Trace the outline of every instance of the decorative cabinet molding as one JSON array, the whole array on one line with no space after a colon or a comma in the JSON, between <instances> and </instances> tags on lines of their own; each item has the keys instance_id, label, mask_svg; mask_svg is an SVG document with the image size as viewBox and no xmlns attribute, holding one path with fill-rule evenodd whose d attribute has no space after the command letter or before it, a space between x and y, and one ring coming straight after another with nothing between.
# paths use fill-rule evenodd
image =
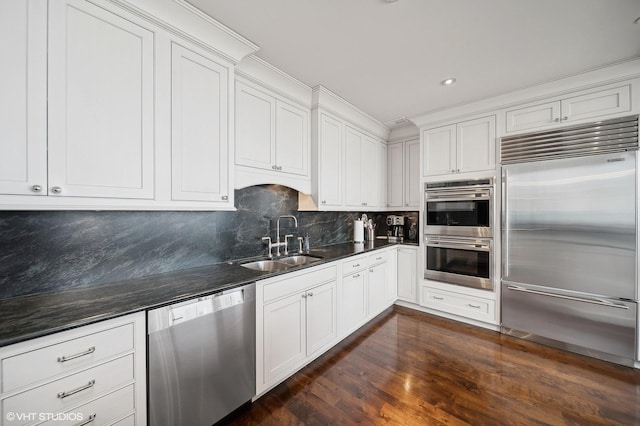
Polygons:
<instances>
[{"instance_id":1,"label":"decorative cabinet molding","mask_svg":"<svg viewBox=\"0 0 640 426\"><path fill-rule=\"evenodd\" d=\"M29 0L16 2L6 1L0 3L0 52L5 59L0 70L0 135L0 194L36 195L42 196L47 194L47 111L46 107L47 89L47 32L47 0Z\"/></svg>"},{"instance_id":2,"label":"decorative cabinet molding","mask_svg":"<svg viewBox=\"0 0 640 426\"><path fill-rule=\"evenodd\" d=\"M573 94L552 98L547 101L535 102L504 110L505 120L505 133L521 132L529 130L550 128L568 124L575 124L580 122L602 118L612 118L617 115L622 115L631 111L631 84L607 85L600 88L577 92Z\"/></svg>"},{"instance_id":3,"label":"decorative cabinet molding","mask_svg":"<svg viewBox=\"0 0 640 426\"><path fill-rule=\"evenodd\" d=\"M433 129L422 130L422 177L489 170L495 170L495 149L496 141L495 116L489 116L440 127Z\"/></svg>"},{"instance_id":4,"label":"decorative cabinet molding","mask_svg":"<svg viewBox=\"0 0 640 426\"><path fill-rule=\"evenodd\" d=\"M309 127L310 111L287 101L275 93L248 82L236 80L236 188L252 185L273 183L286 185L302 191L310 192L310 131Z\"/></svg>"}]
</instances>

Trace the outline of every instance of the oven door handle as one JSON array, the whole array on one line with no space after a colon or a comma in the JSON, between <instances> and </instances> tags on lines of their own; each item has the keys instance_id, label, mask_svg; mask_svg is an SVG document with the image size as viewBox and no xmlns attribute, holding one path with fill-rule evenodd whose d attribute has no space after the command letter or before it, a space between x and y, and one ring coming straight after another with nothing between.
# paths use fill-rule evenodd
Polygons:
<instances>
[{"instance_id":1,"label":"oven door handle","mask_svg":"<svg viewBox=\"0 0 640 426\"><path fill-rule=\"evenodd\" d=\"M481 200L486 200L490 199L491 195L491 190L471 190L467 191L445 192L437 192L425 191L425 197L427 201L435 200L458 201Z\"/></svg>"},{"instance_id":2,"label":"oven door handle","mask_svg":"<svg viewBox=\"0 0 640 426\"><path fill-rule=\"evenodd\" d=\"M488 244L473 244L455 243L447 242L427 241L426 243L427 247L444 248L453 249L457 249L475 251L480 251L487 252L491 251L491 246Z\"/></svg>"}]
</instances>

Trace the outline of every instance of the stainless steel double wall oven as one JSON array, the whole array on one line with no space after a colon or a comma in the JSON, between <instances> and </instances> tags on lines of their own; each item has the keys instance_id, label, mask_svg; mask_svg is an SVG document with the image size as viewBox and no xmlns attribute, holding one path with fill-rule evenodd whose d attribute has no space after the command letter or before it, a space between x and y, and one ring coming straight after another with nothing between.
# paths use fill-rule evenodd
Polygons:
<instances>
[{"instance_id":1,"label":"stainless steel double wall oven","mask_svg":"<svg viewBox=\"0 0 640 426\"><path fill-rule=\"evenodd\" d=\"M494 179L486 179L425 183L425 231L426 257L424 278L487 290L493 290L493 229Z\"/></svg>"}]
</instances>

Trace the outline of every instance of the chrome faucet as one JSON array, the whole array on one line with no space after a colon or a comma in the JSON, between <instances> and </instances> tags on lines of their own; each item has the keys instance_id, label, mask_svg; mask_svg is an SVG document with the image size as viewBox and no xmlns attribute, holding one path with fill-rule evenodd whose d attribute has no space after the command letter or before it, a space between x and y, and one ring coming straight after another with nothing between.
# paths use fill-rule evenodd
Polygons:
<instances>
[{"instance_id":1,"label":"chrome faucet","mask_svg":"<svg viewBox=\"0 0 640 426\"><path fill-rule=\"evenodd\" d=\"M293 219L296 228L298 227L298 223L296 217L292 215L284 215L278 217L277 221L276 238L276 242L272 243L270 237L262 237L262 241L267 241L268 245L268 255L270 258L273 257L272 250L273 246L277 249L276 256L281 256L280 247L284 245L284 256L288 255L288 238L293 238L293 235L289 234L284 236L284 240L285 241L281 242L280 237L280 219L285 218L289 219Z\"/></svg>"}]
</instances>

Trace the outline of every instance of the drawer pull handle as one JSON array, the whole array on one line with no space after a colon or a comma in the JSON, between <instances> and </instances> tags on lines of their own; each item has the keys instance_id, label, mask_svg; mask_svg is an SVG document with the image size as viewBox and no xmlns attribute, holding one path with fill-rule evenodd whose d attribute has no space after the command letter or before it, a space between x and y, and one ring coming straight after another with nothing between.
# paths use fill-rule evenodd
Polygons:
<instances>
[{"instance_id":1,"label":"drawer pull handle","mask_svg":"<svg viewBox=\"0 0 640 426\"><path fill-rule=\"evenodd\" d=\"M467 305L473 308L480 308L480 305L470 303Z\"/></svg>"},{"instance_id":2,"label":"drawer pull handle","mask_svg":"<svg viewBox=\"0 0 640 426\"><path fill-rule=\"evenodd\" d=\"M79 387L70 391L66 391L58 393L57 396L59 399L63 399L70 396L85 390L92 388L95 384L95 379L90 380L87 384Z\"/></svg>"},{"instance_id":3,"label":"drawer pull handle","mask_svg":"<svg viewBox=\"0 0 640 426\"><path fill-rule=\"evenodd\" d=\"M437 296L433 296L434 299L437 300L442 300L445 298Z\"/></svg>"},{"instance_id":4,"label":"drawer pull handle","mask_svg":"<svg viewBox=\"0 0 640 426\"><path fill-rule=\"evenodd\" d=\"M57 358L58 362L63 363L70 360L74 359L91 354L95 352L95 346L92 346L85 351L80 353L68 356L61 356Z\"/></svg>"},{"instance_id":5,"label":"drawer pull handle","mask_svg":"<svg viewBox=\"0 0 640 426\"><path fill-rule=\"evenodd\" d=\"M354 268L356 268L361 266L359 263L351 266Z\"/></svg>"},{"instance_id":6,"label":"drawer pull handle","mask_svg":"<svg viewBox=\"0 0 640 426\"><path fill-rule=\"evenodd\" d=\"M313 292L308 292L308 296L311 297L313 297Z\"/></svg>"},{"instance_id":7,"label":"drawer pull handle","mask_svg":"<svg viewBox=\"0 0 640 426\"><path fill-rule=\"evenodd\" d=\"M77 424L74 426L85 426L95 421L97 415L98 414L94 413L90 415L86 421Z\"/></svg>"},{"instance_id":8,"label":"drawer pull handle","mask_svg":"<svg viewBox=\"0 0 640 426\"><path fill-rule=\"evenodd\" d=\"M357 274L356 274L351 277L356 278L360 277L360 274L359 273Z\"/></svg>"}]
</instances>

